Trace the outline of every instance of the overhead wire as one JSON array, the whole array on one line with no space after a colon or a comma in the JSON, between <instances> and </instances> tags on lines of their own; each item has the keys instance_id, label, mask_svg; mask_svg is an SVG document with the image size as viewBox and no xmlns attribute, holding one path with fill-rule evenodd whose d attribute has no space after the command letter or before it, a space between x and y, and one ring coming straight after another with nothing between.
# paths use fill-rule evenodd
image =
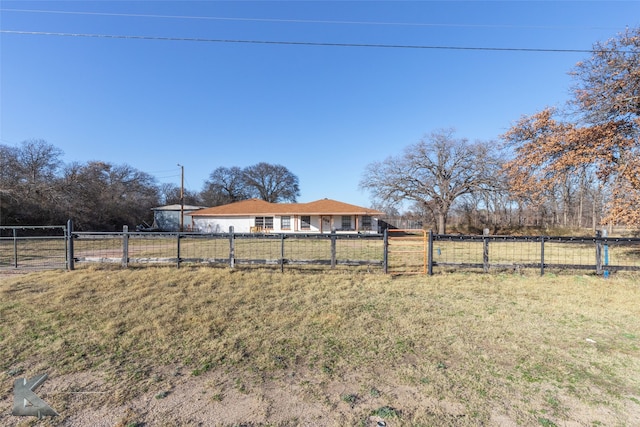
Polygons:
<instances>
[{"instance_id":1,"label":"overhead wire","mask_svg":"<svg viewBox=\"0 0 640 427\"><path fill-rule=\"evenodd\" d=\"M18 30L0 30L2 34L36 35L70 37L125 39L168 41L221 43L256 44L314 46L414 49L461 50L523 52L593 53L598 53L602 51L591 49L533 48L512 48L490 47L419 45L364 43L349 43L267 40L222 39L212 38L177 37L113 34L74 33L64 32L24 31ZM486 28L527 29L612 29L607 27L553 26L530 26L495 24L469 24L398 22L344 20L285 19L275 18L248 18L209 16L150 14L56 10L0 8L0 11L8 12L78 15L93 16L124 17L135 17L161 19L178 19L278 23L291 23L349 25L401 26L422 27Z\"/></svg>"},{"instance_id":2,"label":"overhead wire","mask_svg":"<svg viewBox=\"0 0 640 427\"><path fill-rule=\"evenodd\" d=\"M392 26L425 27L479 28L531 29L582 29L605 30L618 29L611 27L555 26L517 25L491 24L461 24L443 23L444 24L433 23L399 22L340 20L287 19L275 18L250 18L228 17L181 15L145 14L102 12L71 11L28 9L0 8L0 11L10 12L62 14L73 15L99 16L120 17L135 17L161 19L217 20L222 21L254 22L277 23L307 23L316 24L349 25Z\"/></svg>"},{"instance_id":3,"label":"overhead wire","mask_svg":"<svg viewBox=\"0 0 640 427\"><path fill-rule=\"evenodd\" d=\"M312 46L345 47L379 48L396 49L420 49L443 50L488 51L523 52L544 52L567 53L601 53L605 50L589 49L536 48L479 47L465 46L412 45L396 44L345 43L325 42L293 41L263 40L235 39L226 39L156 36L109 34L53 32L10 30L0 30L0 33L9 34L72 37L141 40L167 41L188 42L219 43L254 44L277 45Z\"/></svg>"}]
</instances>

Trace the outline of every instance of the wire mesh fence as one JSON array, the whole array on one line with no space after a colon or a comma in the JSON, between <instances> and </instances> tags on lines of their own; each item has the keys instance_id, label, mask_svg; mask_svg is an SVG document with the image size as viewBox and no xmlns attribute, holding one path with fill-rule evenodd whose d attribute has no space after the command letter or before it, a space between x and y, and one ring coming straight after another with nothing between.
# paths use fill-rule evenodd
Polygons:
<instances>
[{"instance_id":1,"label":"wire mesh fence","mask_svg":"<svg viewBox=\"0 0 640 427\"><path fill-rule=\"evenodd\" d=\"M609 271L630 270L640 271L640 239L606 238L602 240L602 258L603 262L601 268L605 273Z\"/></svg>"},{"instance_id":2,"label":"wire mesh fence","mask_svg":"<svg viewBox=\"0 0 640 427\"><path fill-rule=\"evenodd\" d=\"M597 273L620 270L640 270L640 239L628 238L580 237L552 237L544 236L524 237L502 236L469 236L433 235L432 245L433 262L432 266L447 269L467 268L487 270L514 269L540 269L541 273L548 269L557 270L591 270Z\"/></svg>"},{"instance_id":3,"label":"wire mesh fence","mask_svg":"<svg viewBox=\"0 0 640 427\"><path fill-rule=\"evenodd\" d=\"M65 268L67 264L67 243L66 226L28 226L23 227L0 227L0 271L35 270Z\"/></svg>"},{"instance_id":4,"label":"wire mesh fence","mask_svg":"<svg viewBox=\"0 0 640 427\"><path fill-rule=\"evenodd\" d=\"M221 265L228 264L230 259L230 245L229 236L225 235L212 235L208 234L204 235L193 234L189 234L187 238L183 238L179 240L180 248L180 257L182 262L189 263L195 263L207 265ZM174 240L174 245L179 242Z\"/></svg>"},{"instance_id":5,"label":"wire mesh fence","mask_svg":"<svg viewBox=\"0 0 640 427\"><path fill-rule=\"evenodd\" d=\"M212 234L190 233L95 233L79 232L74 234L73 256L75 263L120 263L125 266L133 264L194 264L221 265L233 267L244 266L278 266L281 270L285 266L329 266L333 268L340 266L366 266L370 269L382 270L384 246L380 235L316 234L284 234L256 233L238 234L232 233Z\"/></svg>"},{"instance_id":6,"label":"wire mesh fence","mask_svg":"<svg viewBox=\"0 0 640 427\"><path fill-rule=\"evenodd\" d=\"M232 268L256 266L284 269L363 267L368 271L396 274L432 274L434 270L444 272L463 269L490 271L534 269L543 274L548 270L557 271L587 270L604 275L621 270L640 270L640 238L604 237L600 235L591 237L456 235L440 235L422 230L388 230L383 234L364 234L318 233L312 234L238 233L163 233L129 232L126 228L118 233L74 232L70 223L66 226L44 227L0 227L0 271L10 271L52 268L75 268L76 264L106 263L119 264L123 266L152 264L225 266Z\"/></svg>"}]
</instances>

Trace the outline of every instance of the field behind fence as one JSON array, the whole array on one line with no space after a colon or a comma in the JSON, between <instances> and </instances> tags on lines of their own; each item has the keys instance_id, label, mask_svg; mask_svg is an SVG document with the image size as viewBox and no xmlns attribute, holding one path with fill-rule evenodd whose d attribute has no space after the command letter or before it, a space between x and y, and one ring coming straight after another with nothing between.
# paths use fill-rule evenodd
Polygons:
<instances>
[{"instance_id":1,"label":"field behind fence","mask_svg":"<svg viewBox=\"0 0 640 427\"><path fill-rule=\"evenodd\" d=\"M124 231L112 233L74 232L69 225L54 227L0 227L0 271L26 271L36 269L64 268L69 269L97 263L117 264L123 267L149 265L201 265L234 268L246 268L258 266L275 269L358 269L366 272L396 274L430 274L464 269L491 272L508 270L537 272L588 271L605 276L619 270L640 270L640 238L602 237L520 236L439 235L421 230L389 230L382 234L344 234L336 233L310 234L242 233L203 234L199 233L145 233Z\"/></svg>"},{"instance_id":2,"label":"field behind fence","mask_svg":"<svg viewBox=\"0 0 640 427\"><path fill-rule=\"evenodd\" d=\"M381 271L383 263L383 247L380 235L358 234L310 234L296 235L262 233L240 234L231 233L215 234L182 233L77 233L73 243L74 264L97 262L118 263L126 266L134 264L173 264L178 267L187 264L227 266L233 268L245 266L274 266L282 270L287 266L312 266L334 268L341 266L367 266Z\"/></svg>"},{"instance_id":3,"label":"field behind fence","mask_svg":"<svg viewBox=\"0 0 640 427\"><path fill-rule=\"evenodd\" d=\"M68 249L67 245L69 241L68 226L26 226L24 227L0 227L0 272L17 272L29 270L54 269L61 269L68 268Z\"/></svg>"}]
</instances>

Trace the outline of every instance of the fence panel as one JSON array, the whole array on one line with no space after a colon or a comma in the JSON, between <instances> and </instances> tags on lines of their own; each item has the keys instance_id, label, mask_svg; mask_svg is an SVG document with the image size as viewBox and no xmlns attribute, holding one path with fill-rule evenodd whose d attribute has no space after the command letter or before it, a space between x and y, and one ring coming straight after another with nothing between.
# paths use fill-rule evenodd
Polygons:
<instances>
[{"instance_id":1,"label":"fence panel","mask_svg":"<svg viewBox=\"0 0 640 427\"><path fill-rule=\"evenodd\" d=\"M228 265L230 257L230 249L229 236L225 234L187 234L181 239L180 248L180 259L181 263L191 263L211 265Z\"/></svg>"},{"instance_id":2,"label":"fence panel","mask_svg":"<svg viewBox=\"0 0 640 427\"><path fill-rule=\"evenodd\" d=\"M321 266L331 265L332 254L331 237L327 234L292 234L285 236L284 242L284 262L289 265L308 266L312 265Z\"/></svg>"},{"instance_id":3,"label":"fence panel","mask_svg":"<svg viewBox=\"0 0 640 427\"><path fill-rule=\"evenodd\" d=\"M603 250L603 260L602 267L604 272L624 270L640 271L640 239L602 238Z\"/></svg>"},{"instance_id":4,"label":"fence panel","mask_svg":"<svg viewBox=\"0 0 640 427\"><path fill-rule=\"evenodd\" d=\"M362 265L375 268L382 268L384 257L384 248L383 241L380 235L362 234L346 234L344 235L337 235L336 242L336 261L338 265L347 265L351 266Z\"/></svg>"},{"instance_id":5,"label":"fence panel","mask_svg":"<svg viewBox=\"0 0 640 427\"><path fill-rule=\"evenodd\" d=\"M0 227L0 271L5 272L24 270L63 269L67 267L67 251L66 226L26 226L24 227Z\"/></svg>"},{"instance_id":6,"label":"fence panel","mask_svg":"<svg viewBox=\"0 0 640 427\"><path fill-rule=\"evenodd\" d=\"M545 268L568 270L589 270L596 271L597 257L597 239L586 237L547 237L545 240Z\"/></svg>"},{"instance_id":7,"label":"fence panel","mask_svg":"<svg viewBox=\"0 0 640 427\"><path fill-rule=\"evenodd\" d=\"M427 237L428 233L424 230L402 229L390 229L388 232L388 246L387 261L388 265L387 272L391 274L426 274L428 271L428 254L427 250L429 241Z\"/></svg>"},{"instance_id":8,"label":"fence panel","mask_svg":"<svg viewBox=\"0 0 640 427\"><path fill-rule=\"evenodd\" d=\"M145 263L151 264L158 263L178 263L178 237L176 234L166 235L151 233L128 233L128 262L136 264Z\"/></svg>"},{"instance_id":9,"label":"fence panel","mask_svg":"<svg viewBox=\"0 0 640 427\"><path fill-rule=\"evenodd\" d=\"M234 253L235 259L235 263L241 265L280 265L282 254L281 248L282 244L281 236L277 234L263 233L255 233L251 234L237 234L233 236L235 240L235 249Z\"/></svg>"},{"instance_id":10,"label":"fence panel","mask_svg":"<svg viewBox=\"0 0 640 427\"><path fill-rule=\"evenodd\" d=\"M73 246L74 251L73 256L76 263L119 263L123 262L123 233L102 233L94 232L90 233L82 232L76 232L73 236L74 241Z\"/></svg>"}]
</instances>

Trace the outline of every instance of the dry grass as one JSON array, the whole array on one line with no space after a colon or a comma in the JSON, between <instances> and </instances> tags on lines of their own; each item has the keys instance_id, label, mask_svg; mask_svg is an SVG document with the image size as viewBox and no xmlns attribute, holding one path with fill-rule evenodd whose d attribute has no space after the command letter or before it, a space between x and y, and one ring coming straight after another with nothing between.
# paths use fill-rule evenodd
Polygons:
<instances>
[{"instance_id":1,"label":"dry grass","mask_svg":"<svg viewBox=\"0 0 640 427\"><path fill-rule=\"evenodd\" d=\"M13 425L17 419L9 415L13 378L47 372L50 378L40 393L62 416L40 422L20 420L27 425L95 425L91 413L112 425L272 425L368 425L383 418L390 425L543 425L640 425L640 276L619 274L607 280L591 276L543 276L459 274L391 278L379 275L337 272L320 274L197 268L148 268L140 269L86 269L70 272L50 272L0 279L0 401L7 405L0 415L2 425ZM200 401L197 411L189 405Z\"/></svg>"}]
</instances>

